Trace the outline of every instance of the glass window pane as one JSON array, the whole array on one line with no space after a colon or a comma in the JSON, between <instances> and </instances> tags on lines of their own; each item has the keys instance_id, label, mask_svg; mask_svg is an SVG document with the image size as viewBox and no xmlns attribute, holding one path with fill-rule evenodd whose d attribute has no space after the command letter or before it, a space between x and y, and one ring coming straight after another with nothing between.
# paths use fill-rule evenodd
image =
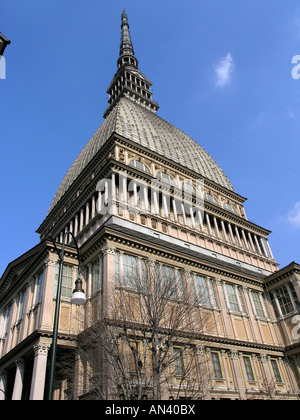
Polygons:
<instances>
[{"instance_id":1,"label":"glass window pane","mask_svg":"<svg viewBox=\"0 0 300 420\"><path fill-rule=\"evenodd\" d=\"M244 364L248 380L250 381L254 381L255 380L252 368L251 361L249 356L243 356Z\"/></svg>"},{"instance_id":2,"label":"glass window pane","mask_svg":"<svg viewBox=\"0 0 300 420\"><path fill-rule=\"evenodd\" d=\"M229 303L231 311L240 312L238 302L235 291L235 289L232 285L226 284L226 290Z\"/></svg>"},{"instance_id":3,"label":"glass window pane","mask_svg":"<svg viewBox=\"0 0 300 420\"><path fill-rule=\"evenodd\" d=\"M215 379L222 378L223 378L223 376L220 361L219 354L216 352L211 352L211 356L212 360L214 375Z\"/></svg>"},{"instance_id":4,"label":"glass window pane","mask_svg":"<svg viewBox=\"0 0 300 420\"><path fill-rule=\"evenodd\" d=\"M278 367L277 360L273 359L271 359L271 363L273 370L276 381L277 382L283 383L282 382L282 380L280 372Z\"/></svg>"},{"instance_id":5,"label":"glass window pane","mask_svg":"<svg viewBox=\"0 0 300 420\"><path fill-rule=\"evenodd\" d=\"M251 292L253 300L253 301L255 308L257 316L261 318L265 318L265 315L263 307L261 301L259 293L255 291L253 291Z\"/></svg>"}]
</instances>

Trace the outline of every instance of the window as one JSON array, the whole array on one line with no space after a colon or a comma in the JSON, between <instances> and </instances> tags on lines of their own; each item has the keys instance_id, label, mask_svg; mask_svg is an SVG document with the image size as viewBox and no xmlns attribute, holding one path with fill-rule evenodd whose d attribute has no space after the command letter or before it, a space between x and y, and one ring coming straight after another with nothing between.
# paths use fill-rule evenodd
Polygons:
<instances>
[{"instance_id":1,"label":"window","mask_svg":"<svg viewBox=\"0 0 300 420\"><path fill-rule=\"evenodd\" d=\"M210 201L212 203L218 205L218 202L216 198L212 195L208 193L204 193L204 200Z\"/></svg>"},{"instance_id":2,"label":"window","mask_svg":"<svg viewBox=\"0 0 300 420\"><path fill-rule=\"evenodd\" d=\"M289 283L289 285L291 292L292 295L295 303L295 305L298 311L300 311L300 303L296 292L293 284L291 283Z\"/></svg>"},{"instance_id":3,"label":"window","mask_svg":"<svg viewBox=\"0 0 300 420\"><path fill-rule=\"evenodd\" d=\"M236 295L236 291L234 286L227 284L226 285L226 290L229 306L231 310L236 312L240 312L240 310L237 297Z\"/></svg>"},{"instance_id":4,"label":"window","mask_svg":"<svg viewBox=\"0 0 300 420\"><path fill-rule=\"evenodd\" d=\"M19 315L19 320L23 318L25 308L26 298L27 291L25 291L27 290L23 291L20 297L20 301L19 302L20 305L19 310L20 308Z\"/></svg>"},{"instance_id":5,"label":"window","mask_svg":"<svg viewBox=\"0 0 300 420\"><path fill-rule=\"evenodd\" d=\"M168 174L164 172L158 172L156 176L159 179L165 182L175 186L176 184L173 178Z\"/></svg>"},{"instance_id":6,"label":"window","mask_svg":"<svg viewBox=\"0 0 300 420\"><path fill-rule=\"evenodd\" d=\"M137 287L138 284L137 281L138 272L137 267L137 258L133 256L127 254L123 254L123 282L124 286L133 287Z\"/></svg>"},{"instance_id":7,"label":"window","mask_svg":"<svg viewBox=\"0 0 300 420\"><path fill-rule=\"evenodd\" d=\"M195 192L195 190L193 186L192 180L185 180L182 184L182 189L187 192L191 194L194 194Z\"/></svg>"},{"instance_id":8,"label":"window","mask_svg":"<svg viewBox=\"0 0 300 420\"><path fill-rule=\"evenodd\" d=\"M210 306L209 292L208 289L206 281L204 277L196 276L195 275L195 280L196 294L198 298L200 303L204 305Z\"/></svg>"},{"instance_id":9,"label":"window","mask_svg":"<svg viewBox=\"0 0 300 420\"><path fill-rule=\"evenodd\" d=\"M183 349L176 347L174 347L173 352L175 368L175 375L179 377L183 377L184 375L184 366Z\"/></svg>"},{"instance_id":10,"label":"window","mask_svg":"<svg viewBox=\"0 0 300 420\"><path fill-rule=\"evenodd\" d=\"M282 380L278 365L277 360L275 359L271 359L271 363L273 370L276 381L276 382L281 383L282 383Z\"/></svg>"},{"instance_id":11,"label":"window","mask_svg":"<svg viewBox=\"0 0 300 420\"><path fill-rule=\"evenodd\" d=\"M114 255L114 270L115 284L119 285L120 283L120 257L119 252L116 251Z\"/></svg>"},{"instance_id":12,"label":"window","mask_svg":"<svg viewBox=\"0 0 300 420\"><path fill-rule=\"evenodd\" d=\"M217 352L211 352L211 356L213 368L214 378L217 379L222 379L223 377L220 361L219 353Z\"/></svg>"},{"instance_id":13,"label":"window","mask_svg":"<svg viewBox=\"0 0 300 420\"><path fill-rule=\"evenodd\" d=\"M293 307L286 285L283 285L281 288L277 289L276 288L276 293L278 301L279 304L283 315L293 312Z\"/></svg>"},{"instance_id":14,"label":"window","mask_svg":"<svg viewBox=\"0 0 300 420\"><path fill-rule=\"evenodd\" d=\"M143 171L147 173L150 173L150 170L149 169L144 163L137 160L131 160L129 164L131 166L139 170Z\"/></svg>"},{"instance_id":15,"label":"window","mask_svg":"<svg viewBox=\"0 0 300 420\"><path fill-rule=\"evenodd\" d=\"M181 270L177 270L177 276L178 292L178 296L180 299L184 298L184 292L183 277L182 272Z\"/></svg>"},{"instance_id":16,"label":"window","mask_svg":"<svg viewBox=\"0 0 300 420\"><path fill-rule=\"evenodd\" d=\"M237 291L236 289L238 295L242 313L246 313L245 304L244 305L244 300L241 288L239 287L238 286Z\"/></svg>"},{"instance_id":17,"label":"window","mask_svg":"<svg viewBox=\"0 0 300 420\"><path fill-rule=\"evenodd\" d=\"M12 310L13 304L11 304L8 308L6 314L6 321L5 325L4 332L7 333L10 326L12 314Z\"/></svg>"},{"instance_id":18,"label":"window","mask_svg":"<svg viewBox=\"0 0 300 420\"><path fill-rule=\"evenodd\" d=\"M250 356L243 356L243 359L246 372L248 380L249 381L255 381L255 379L252 367Z\"/></svg>"},{"instance_id":19,"label":"window","mask_svg":"<svg viewBox=\"0 0 300 420\"><path fill-rule=\"evenodd\" d=\"M71 298L73 289L74 289L72 271L72 266L66 265L64 265L63 268L62 278L61 291L61 297L64 298ZM54 296L56 296L57 292L58 279L59 273L59 264L56 264L55 271L54 293Z\"/></svg>"},{"instance_id":20,"label":"window","mask_svg":"<svg viewBox=\"0 0 300 420\"><path fill-rule=\"evenodd\" d=\"M260 296L259 292L253 291L251 291L251 293L254 305L256 315L261 318L266 318L265 312L264 309Z\"/></svg>"},{"instance_id":21,"label":"window","mask_svg":"<svg viewBox=\"0 0 300 420\"><path fill-rule=\"evenodd\" d=\"M136 288L138 285L137 280L138 282L138 261L137 257L128 254L122 253L116 251L114 255L114 274L116 286L122 284L123 286L132 287Z\"/></svg>"},{"instance_id":22,"label":"window","mask_svg":"<svg viewBox=\"0 0 300 420\"><path fill-rule=\"evenodd\" d=\"M273 258L273 257L270 250L269 245L267 240L263 238L260 238L262 245L262 249L264 253L269 258Z\"/></svg>"},{"instance_id":23,"label":"window","mask_svg":"<svg viewBox=\"0 0 300 420\"><path fill-rule=\"evenodd\" d=\"M91 272L91 292L92 294L99 290L100 288L100 266L99 261L92 263Z\"/></svg>"},{"instance_id":24,"label":"window","mask_svg":"<svg viewBox=\"0 0 300 420\"><path fill-rule=\"evenodd\" d=\"M199 301L200 304L208 306L212 306L217 307L217 304L214 289L210 279L207 279L201 276L197 275L195 277L195 283L194 290L195 296Z\"/></svg>"},{"instance_id":25,"label":"window","mask_svg":"<svg viewBox=\"0 0 300 420\"><path fill-rule=\"evenodd\" d=\"M37 288L36 293L35 304L38 304L40 301L42 296L43 282L43 273L44 272L40 273L37 280L36 287Z\"/></svg>"},{"instance_id":26,"label":"window","mask_svg":"<svg viewBox=\"0 0 300 420\"><path fill-rule=\"evenodd\" d=\"M175 271L173 267L165 266L167 265L162 265L161 268L161 293L164 295L175 298L177 297L177 289L176 284Z\"/></svg>"},{"instance_id":27,"label":"window","mask_svg":"<svg viewBox=\"0 0 300 420\"><path fill-rule=\"evenodd\" d=\"M223 208L231 212L236 214L237 213L234 207L229 203L224 203Z\"/></svg>"}]
</instances>

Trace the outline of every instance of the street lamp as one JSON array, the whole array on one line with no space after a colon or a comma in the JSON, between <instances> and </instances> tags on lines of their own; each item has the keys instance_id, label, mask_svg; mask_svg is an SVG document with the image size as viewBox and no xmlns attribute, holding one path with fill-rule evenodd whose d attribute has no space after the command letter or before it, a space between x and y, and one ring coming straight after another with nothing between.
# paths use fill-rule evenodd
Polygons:
<instances>
[{"instance_id":1,"label":"street lamp","mask_svg":"<svg viewBox=\"0 0 300 420\"><path fill-rule=\"evenodd\" d=\"M66 231L63 236L62 248L60 253L53 239L52 235L47 236L50 238L54 246L55 250L59 257L60 262L59 267L59 272L58 279L56 300L55 311L54 323L53 328L53 334L51 351L50 372L48 395L48 400L52 400L54 379L55 374L55 370L57 347L58 328L60 307L61 293L63 271L65 240L70 234L74 240L75 245L77 250L78 262L78 278L75 282L75 288L73 291L71 302L77 305L83 305L86 301L86 297L84 291L82 287L82 282L79 276L81 267L79 251L76 239L72 232Z\"/></svg>"}]
</instances>

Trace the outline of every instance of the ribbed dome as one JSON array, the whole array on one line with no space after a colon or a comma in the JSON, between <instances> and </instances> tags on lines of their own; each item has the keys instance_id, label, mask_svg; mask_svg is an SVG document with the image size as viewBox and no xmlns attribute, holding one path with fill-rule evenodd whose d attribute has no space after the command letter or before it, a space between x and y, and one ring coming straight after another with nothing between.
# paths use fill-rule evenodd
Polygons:
<instances>
[{"instance_id":1,"label":"ribbed dome","mask_svg":"<svg viewBox=\"0 0 300 420\"><path fill-rule=\"evenodd\" d=\"M194 171L198 173L199 177L203 176L232 191L233 187L224 173L209 154L191 138L179 129L161 118L154 113L126 98L122 98L111 111L105 120L82 151L67 173L57 191L50 207L49 212L51 211L60 199L79 175L114 132L126 138Z\"/></svg>"}]
</instances>

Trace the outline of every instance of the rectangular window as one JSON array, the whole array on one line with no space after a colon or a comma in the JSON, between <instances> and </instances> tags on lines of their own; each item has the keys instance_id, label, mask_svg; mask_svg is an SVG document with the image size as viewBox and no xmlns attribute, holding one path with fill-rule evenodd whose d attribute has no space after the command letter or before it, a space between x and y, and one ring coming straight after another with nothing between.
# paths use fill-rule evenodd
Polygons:
<instances>
[{"instance_id":1,"label":"rectangular window","mask_svg":"<svg viewBox=\"0 0 300 420\"><path fill-rule=\"evenodd\" d=\"M183 349L174 347L173 351L175 370L175 375L179 377L183 377L184 375L184 366Z\"/></svg>"},{"instance_id":2,"label":"rectangular window","mask_svg":"<svg viewBox=\"0 0 300 420\"><path fill-rule=\"evenodd\" d=\"M246 372L248 380L249 381L255 381L255 379L252 367L251 360L249 356L243 356L243 359Z\"/></svg>"},{"instance_id":3,"label":"rectangular window","mask_svg":"<svg viewBox=\"0 0 300 420\"><path fill-rule=\"evenodd\" d=\"M129 287L136 288L138 284L138 277L137 258L135 257L127 254L123 254L123 285Z\"/></svg>"},{"instance_id":4,"label":"rectangular window","mask_svg":"<svg viewBox=\"0 0 300 420\"><path fill-rule=\"evenodd\" d=\"M230 308L229 309L236 312L240 312L240 311L236 294L234 286L227 284L226 285L226 291Z\"/></svg>"},{"instance_id":5,"label":"rectangular window","mask_svg":"<svg viewBox=\"0 0 300 420\"><path fill-rule=\"evenodd\" d=\"M211 352L211 356L213 368L214 376L215 379L223 379L223 377L220 360L219 353L217 352Z\"/></svg>"},{"instance_id":6,"label":"rectangular window","mask_svg":"<svg viewBox=\"0 0 300 420\"><path fill-rule=\"evenodd\" d=\"M8 307L6 315L6 321L4 330L6 334L8 331L10 326L12 314L12 309L13 305L12 304Z\"/></svg>"},{"instance_id":7,"label":"rectangular window","mask_svg":"<svg viewBox=\"0 0 300 420\"><path fill-rule=\"evenodd\" d=\"M119 252L116 251L114 255L114 272L115 284L118 285L120 284L120 256Z\"/></svg>"},{"instance_id":8,"label":"rectangular window","mask_svg":"<svg viewBox=\"0 0 300 420\"><path fill-rule=\"evenodd\" d=\"M63 268L62 278L61 291L61 297L64 298L71 298L74 287L73 283L72 266L66 265L64 265ZM58 280L59 272L59 264L56 264L55 271L54 293L55 297L57 293Z\"/></svg>"},{"instance_id":9,"label":"rectangular window","mask_svg":"<svg viewBox=\"0 0 300 420\"><path fill-rule=\"evenodd\" d=\"M273 370L276 381L276 382L281 383L282 383L282 380L278 365L277 360L275 359L271 359L271 363Z\"/></svg>"},{"instance_id":10,"label":"rectangular window","mask_svg":"<svg viewBox=\"0 0 300 420\"><path fill-rule=\"evenodd\" d=\"M194 294L196 298L199 302L200 304L212 307L217 307L217 304L215 290L213 284L210 279L205 278L201 276L196 275L194 279L196 281L192 282L193 287L194 291Z\"/></svg>"},{"instance_id":11,"label":"rectangular window","mask_svg":"<svg viewBox=\"0 0 300 420\"><path fill-rule=\"evenodd\" d=\"M291 290L291 293L293 297L295 304L296 307L299 312L300 310L300 303L296 292L293 284L291 283L289 283L289 286Z\"/></svg>"},{"instance_id":12,"label":"rectangular window","mask_svg":"<svg viewBox=\"0 0 300 420\"><path fill-rule=\"evenodd\" d=\"M91 283L92 281L91 288L91 293L93 294L100 289L100 272L99 261L92 263L91 271L92 269L91 276Z\"/></svg>"},{"instance_id":13,"label":"rectangular window","mask_svg":"<svg viewBox=\"0 0 300 420\"><path fill-rule=\"evenodd\" d=\"M255 291L251 291L252 296L255 309L256 315L261 318L265 318L264 308L263 308L259 293Z\"/></svg>"},{"instance_id":14,"label":"rectangular window","mask_svg":"<svg viewBox=\"0 0 300 420\"><path fill-rule=\"evenodd\" d=\"M201 305L211 306L208 285L205 278L201 276L196 275L195 278L195 283L194 290L195 296L198 300Z\"/></svg>"},{"instance_id":15,"label":"rectangular window","mask_svg":"<svg viewBox=\"0 0 300 420\"><path fill-rule=\"evenodd\" d=\"M271 253L270 250L267 239L261 238L262 246L263 253L269 258L273 258Z\"/></svg>"},{"instance_id":16,"label":"rectangular window","mask_svg":"<svg viewBox=\"0 0 300 420\"><path fill-rule=\"evenodd\" d=\"M37 288L36 293L35 304L38 304L40 301L42 296L43 282L43 272L39 274L36 285Z\"/></svg>"},{"instance_id":17,"label":"rectangular window","mask_svg":"<svg viewBox=\"0 0 300 420\"><path fill-rule=\"evenodd\" d=\"M288 293L287 287L284 284L281 288L277 289L276 288L276 293L279 304L283 315L293 312L293 306Z\"/></svg>"},{"instance_id":18,"label":"rectangular window","mask_svg":"<svg viewBox=\"0 0 300 420\"><path fill-rule=\"evenodd\" d=\"M23 291L20 297L20 305L19 320L22 319L22 318L24 314L26 299L26 291L27 290Z\"/></svg>"},{"instance_id":19,"label":"rectangular window","mask_svg":"<svg viewBox=\"0 0 300 420\"><path fill-rule=\"evenodd\" d=\"M184 294L183 277L182 272L181 270L177 270L177 275L178 291L178 297L179 299L183 299L184 298Z\"/></svg>"},{"instance_id":20,"label":"rectangular window","mask_svg":"<svg viewBox=\"0 0 300 420\"><path fill-rule=\"evenodd\" d=\"M163 296L164 296L176 299L177 295L177 288L175 275L175 271L173 267L165 266L167 265L162 265L161 268L161 285L160 289Z\"/></svg>"}]
</instances>

